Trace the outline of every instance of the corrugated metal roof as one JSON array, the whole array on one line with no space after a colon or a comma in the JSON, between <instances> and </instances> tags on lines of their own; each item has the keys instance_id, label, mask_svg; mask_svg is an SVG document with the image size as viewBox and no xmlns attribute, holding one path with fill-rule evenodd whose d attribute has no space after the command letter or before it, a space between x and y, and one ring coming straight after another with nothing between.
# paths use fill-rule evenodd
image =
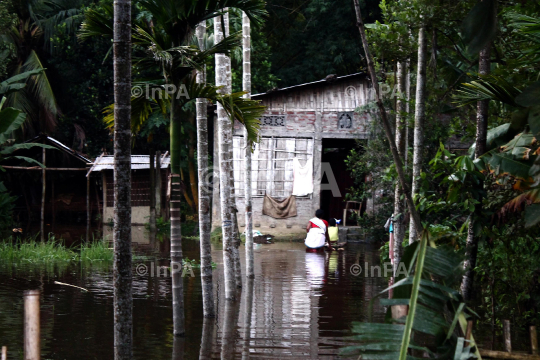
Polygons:
<instances>
[{"instance_id":1,"label":"corrugated metal roof","mask_svg":"<svg viewBox=\"0 0 540 360\"><path fill-rule=\"evenodd\" d=\"M92 169L91 170L92 172L106 170L112 170L114 167L114 156L102 156L101 158L97 158ZM131 166L132 170L145 169L150 169L150 155L131 155ZM168 168L170 165L170 156L166 156L161 158L161 168L164 169Z\"/></svg>"},{"instance_id":2,"label":"corrugated metal roof","mask_svg":"<svg viewBox=\"0 0 540 360\"><path fill-rule=\"evenodd\" d=\"M280 88L272 92L255 94L252 95L252 98L257 97L274 94L278 92L284 91L306 86L325 83L330 84L336 81L342 80L355 77L363 77L367 76L365 73L361 72L357 73L355 73L337 77L333 80L331 82L324 79L312 82L305 83L291 86L282 88Z\"/></svg>"}]
</instances>

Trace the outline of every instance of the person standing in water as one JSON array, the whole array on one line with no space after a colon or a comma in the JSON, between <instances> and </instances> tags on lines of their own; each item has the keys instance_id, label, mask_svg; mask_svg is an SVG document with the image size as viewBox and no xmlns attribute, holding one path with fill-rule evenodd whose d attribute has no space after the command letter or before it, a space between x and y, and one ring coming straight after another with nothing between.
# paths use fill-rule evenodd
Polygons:
<instances>
[{"instance_id":1,"label":"person standing in water","mask_svg":"<svg viewBox=\"0 0 540 360\"><path fill-rule=\"evenodd\" d=\"M323 248L326 242L330 243L328 232L328 222L322 218L324 217L324 210L318 209L315 214L315 217L310 220L306 227L307 235L305 240L305 244L308 248L313 249L319 249Z\"/></svg>"}]
</instances>

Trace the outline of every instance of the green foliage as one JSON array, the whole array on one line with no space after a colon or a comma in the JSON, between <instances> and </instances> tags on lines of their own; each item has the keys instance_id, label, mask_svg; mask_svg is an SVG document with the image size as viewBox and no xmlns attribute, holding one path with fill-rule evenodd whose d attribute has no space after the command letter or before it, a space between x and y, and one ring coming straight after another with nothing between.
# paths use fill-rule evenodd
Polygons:
<instances>
[{"instance_id":1,"label":"green foliage","mask_svg":"<svg viewBox=\"0 0 540 360\"><path fill-rule=\"evenodd\" d=\"M355 14L352 1L312 0L305 1L295 0L271 0L266 3L270 15L263 30L268 44L273 51L269 58L272 68L272 72L279 80L279 87L294 85L322 79L329 74L344 75L362 71L363 64L359 54L364 54L356 26ZM361 2L362 12L368 15L367 23L372 22L380 17L379 1L366 0ZM269 89L258 89L263 92Z\"/></svg>"},{"instance_id":2,"label":"green foliage","mask_svg":"<svg viewBox=\"0 0 540 360\"><path fill-rule=\"evenodd\" d=\"M380 296L392 289L393 295L391 299L380 299L381 305L388 306L387 322L383 324L355 323L353 327L354 339L361 343L342 349L346 355L361 354L362 358L393 359L407 359L409 350L425 351L433 357L465 359L474 358L474 338L471 338L472 344L465 344L458 328L464 331L467 316L473 314L464 304L460 294L455 288L461 279L462 265L462 258L454 253L450 247L436 247L434 242L429 240L428 234L424 233L420 241L406 247L402 261L405 265L404 271L400 272L395 284L383 291ZM408 316L391 321L391 309L392 305L409 305ZM464 345L471 345L467 350Z\"/></svg>"},{"instance_id":3,"label":"green foliage","mask_svg":"<svg viewBox=\"0 0 540 360\"><path fill-rule=\"evenodd\" d=\"M0 182L0 233L2 233L9 229L13 226L13 222L12 218L13 210L15 206L15 201L17 197L12 196L8 190L2 182Z\"/></svg>"},{"instance_id":4,"label":"green foliage","mask_svg":"<svg viewBox=\"0 0 540 360\"><path fill-rule=\"evenodd\" d=\"M22 264L26 263L37 264L50 264L76 262L107 262L111 263L113 259L113 251L104 240L100 240L82 244L78 250L66 247L62 240L55 239L50 233L47 241L43 242L38 241L34 238L24 241L18 238L17 239L9 238L0 242L0 258L4 262L8 262L12 264Z\"/></svg>"}]
</instances>

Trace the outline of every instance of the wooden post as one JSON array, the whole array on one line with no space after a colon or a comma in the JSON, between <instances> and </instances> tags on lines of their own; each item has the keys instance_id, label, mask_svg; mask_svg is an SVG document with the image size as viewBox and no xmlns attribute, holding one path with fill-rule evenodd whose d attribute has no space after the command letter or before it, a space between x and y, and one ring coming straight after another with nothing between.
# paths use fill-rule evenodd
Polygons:
<instances>
[{"instance_id":1,"label":"wooden post","mask_svg":"<svg viewBox=\"0 0 540 360\"><path fill-rule=\"evenodd\" d=\"M2 355L1 360L7 360L7 348L6 346L2 346Z\"/></svg>"},{"instance_id":2,"label":"wooden post","mask_svg":"<svg viewBox=\"0 0 540 360\"><path fill-rule=\"evenodd\" d=\"M41 241L44 242L45 238L45 226L44 221L45 209L45 205L46 183L46 173L45 169L42 169L42 189L41 210L40 226L41 234ZM44 147L42 150L42 163L45 167L46 163L46 150Z\"/></svg>"},{"instance_id":3,"label":"wooden post","mask_svg":"<svg viewBox=\"0 0 540 360\"><path fill-rule=\"evenodd\" d=\"M510 353L512 352L511 339L511 335L510 320L503 320L503 330L504 340L505 350Z\"/></svg>"},{"instance_id":4,"label":"wooden post","mask_svg":"<svg viewBox=\"0 0 540 360\"><path fill-rule=\"evenodd\" d=\"M155 242L156 238L156 215L155 202L156 198L155 187L155 151L153 147L150 149L149 162L149 195L150 207L149 228L150 242L153 246Z\"/></svg>"},{"instance_id":5,"label":"wooden post","mask_svg":"<svg viewBox=\"0 0 540 360\"><path fill-rule=\"evenodd\" d=\"M155 182L155 206L156 216L158 217L162 217L161 199L162 189L161 166L161 152L157 151L155 156L156 156Z\"/></svg>"},{"instance_id":6,"label":"wooden post","mask_svg":"<svg viewBox=\"0 0 540 360\"><path fill-rule=\"evenodd\" d=\"M55 225L55 185L54 187L55 180L55 176L51 174L51 200L52 224L52 230L54 233Z\"/></svg>"},{"instance_id":7,"label":"wooden post","mask_svg":"<svg viewBox=\"0 0 540 360\"><path fill-rule=\"evenodd\" d=\"M98 212L99 216L100 214L101 222L103 221L101 208L100 206L99 193L98 191L99 187L99 183L97 179L96 178L95 185L95 195Z\"/></svg>"},{"instance_id":8,"label":"wooden post","mask_svg":"<svg viewBox=\"0 0 540 360\"><path fill-rule=\"evenodd\" d=\"M86 196L87 219L86 236L86 240L87 242L91 239L89 239L90 229L90 216L91 218L90 211L90 175L87 176Z\"/></svg>"},{"instance_id":9,"label":"wooden post","mask_svg":"<svg viewBox=\"0 0 540 360\"><path fill-rule=\"evenodd\" d=\"M28 290L24 292L24 360L40 360L40 290Z\"/></svg>"},{"instance_id":10,"label":"wooden post","mask_svg":"<svg viewBox=\"0 0 540 360\"><path fill-rule=\"evenodd\" d=\"M465 340L469 341L471 338L472 330L473 326L473 322L472 320L468 320L467 323L466 333L465 336ZM466 346L470 346L470 343L467 343Z\"/></svg>"},{"instance_id":11,"label":"wooden post","mask_svg":"<svg viewBox=\"0 0 540 360\"><path fill-rule=\"evenodd\" d=\"M531 354L534 355L539 355L538 344L537 333L536 326L530 326L530 332L531 350Z\"/></svg>"}]
</instances>

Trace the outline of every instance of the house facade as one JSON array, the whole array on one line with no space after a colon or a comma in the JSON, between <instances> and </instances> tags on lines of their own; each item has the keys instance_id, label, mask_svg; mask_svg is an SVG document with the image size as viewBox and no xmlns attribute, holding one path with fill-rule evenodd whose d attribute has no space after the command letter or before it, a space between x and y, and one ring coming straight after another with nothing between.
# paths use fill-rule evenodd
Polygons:
<instances>
[{"instance_id":1,"label":"house facade","mask_svg":"<svg viewBox=\"0 0 540 360\"><path fill-rule=\"evenodd\" d=\"M343 212L345 192L353 184L345 165L346 156L356 145L356 139L368 139L370 117L368 113L355 113L354 110L368 103L371 98L371 85L363 72L340 77L327 76L327 79L280 89L262 94L252 95L253 99L261 100L267 109L261 120L261 138L254 151L252 158L253 219L254 229L266 234L291 237L305 236L306 225L317 209L322 208L328 217L340 218ZM294 171L295 161L302 167L310 167L314 187L307 195L297 189L302 185L297 182L295 192L302 195L295 196L296 206L296 216L277 218L263 214L263 206L265 195L277 201L285 199L292 195L295 182L301 180L298 174L295 180ZM243 126L235 123L233 141L235 194L237 207L241 215L245 207L244 194L244 143ZM219 187L214 181L213 228L220 226ZM244 216L238 216L240 231L244 231L245 221Z\"/></svg>"}]
</instances>

